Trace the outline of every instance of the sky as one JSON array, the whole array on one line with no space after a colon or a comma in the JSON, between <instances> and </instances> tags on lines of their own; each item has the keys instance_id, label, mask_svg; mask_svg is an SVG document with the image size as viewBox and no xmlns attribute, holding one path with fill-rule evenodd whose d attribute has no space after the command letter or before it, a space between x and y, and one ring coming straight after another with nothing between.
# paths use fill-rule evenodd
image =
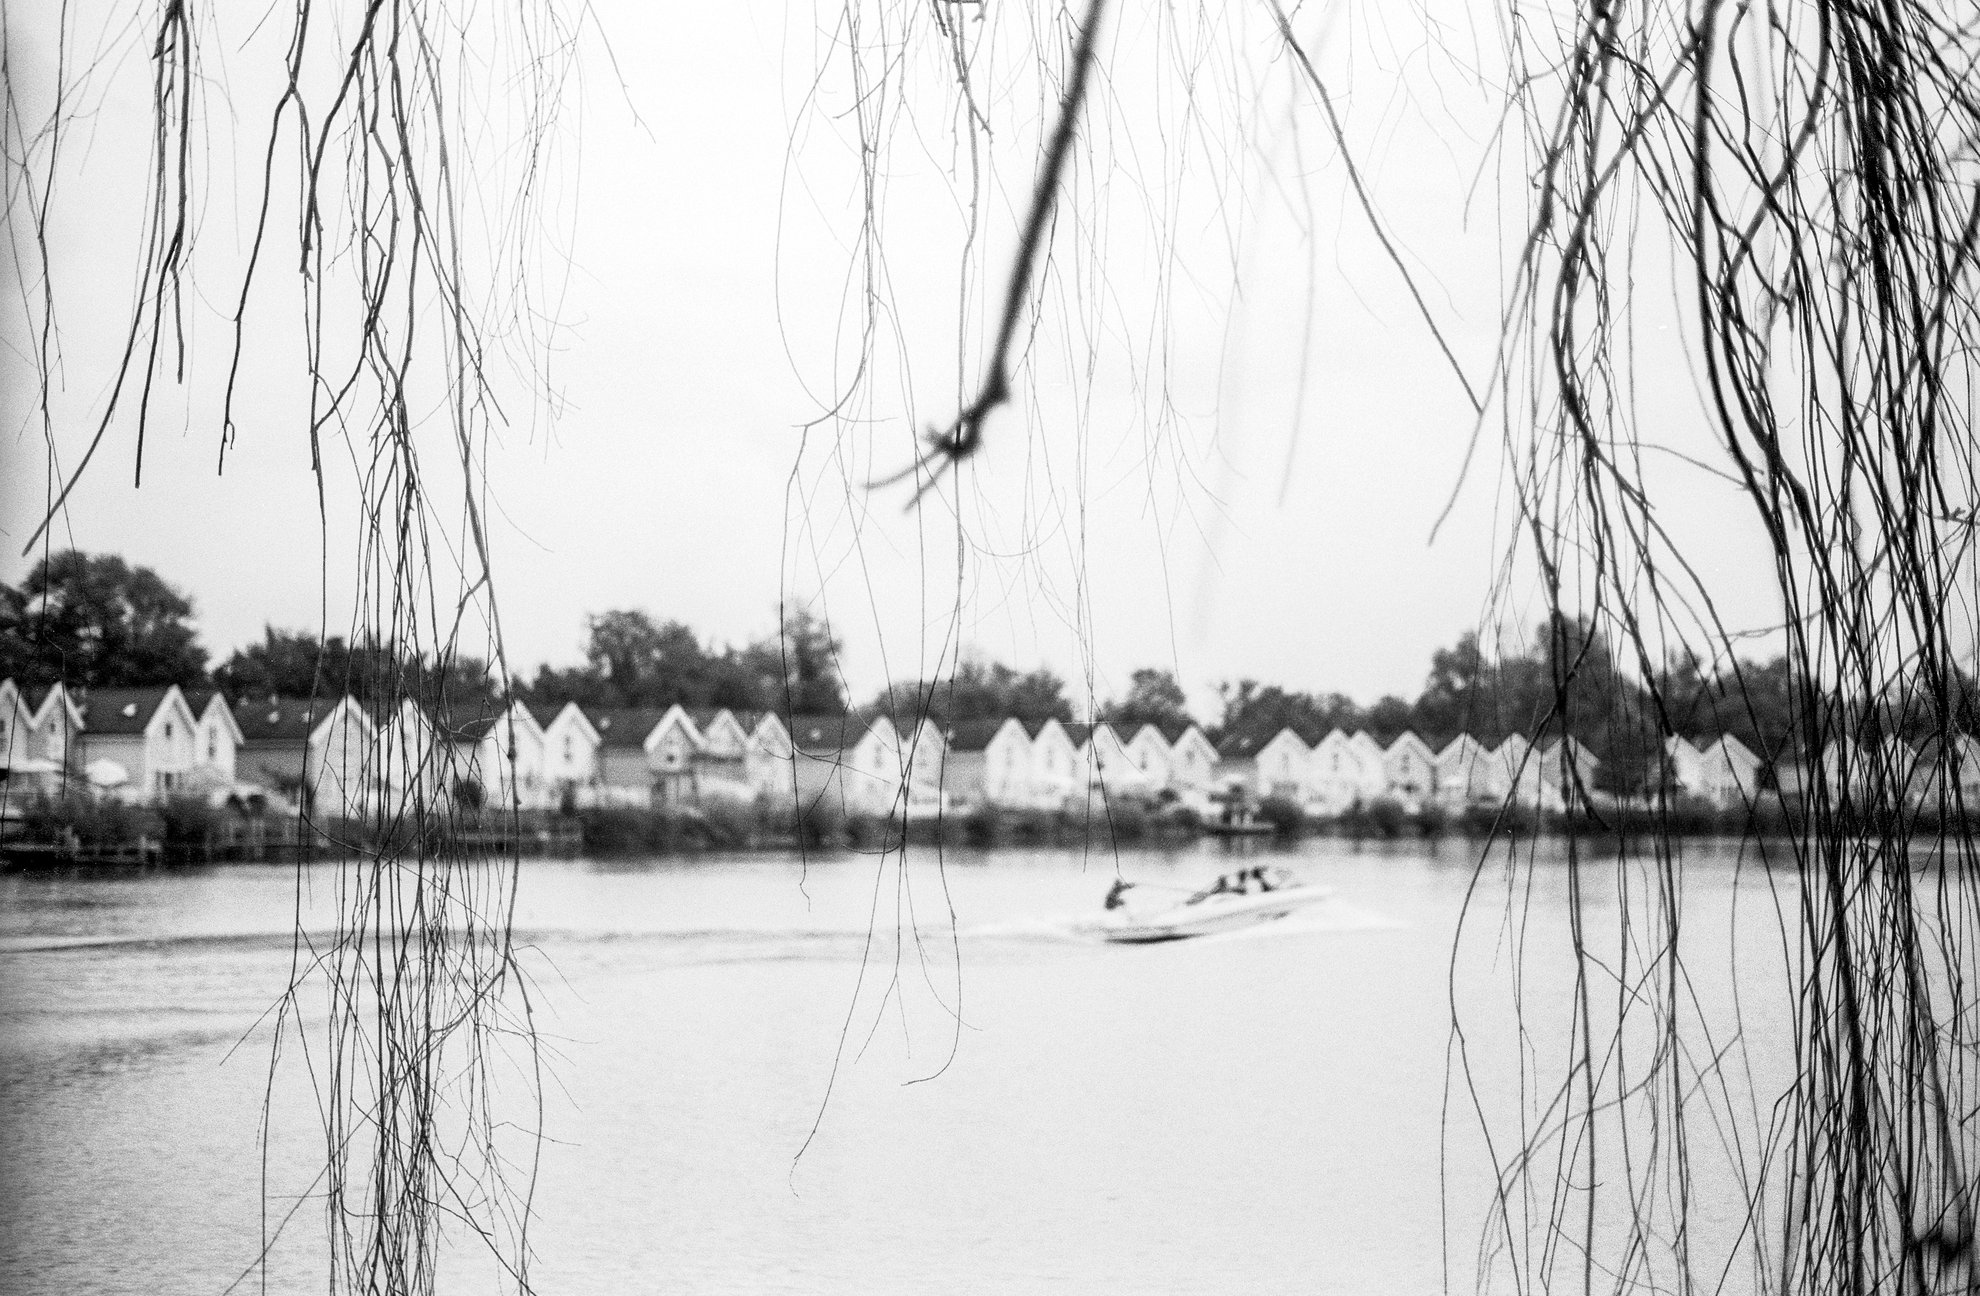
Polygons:
<instances>
[{"instance_id":1,"label":"sky","mask_svg":"<svg viewBox=\"0 0 1980 1296\"><path fill-rule=\"evenodd\" d=\"M476 237L498 228L521 192L540 199L519 256L532 294L521 306L503 291L514 275L470 274L492 314L502 413L482 453L487 544L510 668L578 661L586 613L635 606L734 644L771 632L783 601L825 613L843 640L854 693L945 668L962 652L1054 669L1103 700L1142 665L1173 669L1208 717L1217 681L1247 677L1370 700L1419 690L1433 651L1471 628L1513 634L1540 615L1530 568L1506 557L1517 536L1500 425L1475 416L1350 190L1341 157L1266 23L1228 11L1121 8L1052 237L1050 268L1023 329L1017 400L990 420L981 451L910 508L911 486L867 487L912 462L923 429L945 424L974 389L1055 91L1037 75L1041 48L1063 62L1058 6L997 6L969 29L973 102L991 128L972 137L928 6L850 6L792 4L646 5L598 3L566 59L545 55L558 116L539 164L522 170L515 145L530 101L514 66L491 68L461 100ZM123 553L192 593L214 659L275 626L347 631L357 590L364 435L325 430L320 502L308 431L291 178L277 187L273 267L251 295L232 445L221 458L219 403L287 30L245 3L208 17L195 200L199 246L186 298L187 381L162 381L141 452L127 401L51 531L54 545ZM1299 22L1332 88L1379 213L1471 378L1491 370L1510 244L1502 209L1524 181L1492 160L1494 31L1457 0L1425 12L1312 7ZM0 580L19 581L55 480L77 463L100 421L129 319L148 192L149 62L110 6L79 4L66 35L66 94L81 110L64 136L48 226L59 335L51 429L35 409L29 303L41 285L15 261L1 362ZM1738 617L1769 620L1764 563L1727 485L1669 463L1667 521L1711 539L1700 559ZM1642 398L1675 447L1710 452L1676 330L1649 313ZM442 392L429 386L416 431L443 556L470 549ZM35 12L12 31L24 99L50 103L57 48L51 13ZM877 151L871 178L858 168L862 130Z\"/></svg>"}]
</instances>

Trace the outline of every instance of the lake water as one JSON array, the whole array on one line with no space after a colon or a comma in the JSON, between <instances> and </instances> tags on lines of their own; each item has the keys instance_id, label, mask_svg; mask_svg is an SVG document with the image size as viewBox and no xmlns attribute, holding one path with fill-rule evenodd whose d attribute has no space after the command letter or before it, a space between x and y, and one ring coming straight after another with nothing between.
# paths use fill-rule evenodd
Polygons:
<instances>
[{"instance_id":1,"label":"lake water","mask_svg":"<svg viewBox=\"0 0 1980 1296\"><path fill-rule=\"evenodd\" d=\"M542 1292L1428 1292L1464 1288L1523 1255L1493 1216L1493 1155L1546 1127L1549 1092L1570 1061L1569 870L1548 851L1525 870L1476 869L1478 847L1460 842L1375 849L1319 840L1270 858L1335 891L1317 910L1242 933L1149 947L1101 945L1073 934L1116 875L1159 885L1197 886L1233 862L1218 846L1114 855L1051 851L783 858L524 863L517 911L548 1065L531 1277ZM294 867L232 867L186 874L0 879L0 1280L8 1293L223 1292L253 1266L265 1229L290 1218L269 1254L267 1291L324 1290L321 1118L295 1040L272 1073L267 1014L287 980L299 883ZM1782 991L1764 958L1739 971L1722 954L1780 941L1771 886L1733 846L1690 846L1683 865L1692 997L1701 1020ZM1581 897L1583 917L1627 961L1626 909L1610 867ZM456 1238L442 1291L493 1290L467 1242ZM1693 1204L1699 1239L1739 1216L1733 1183ZM305 925L322 923L337 866L303 870ZM1749 1008L1761 1070L1742 1084L1768 1091L1765 1054L1786 1032ZM1472 907L1460 956L1452 948L1468 894ZM1480 1135L1479 1108L1499 1124L1491 1148ZM265 1097L271 1118L266 1163L258 1139ZM1543 1211L1555 1176L1534 1176Z\"/></svg>"}]
</instances>

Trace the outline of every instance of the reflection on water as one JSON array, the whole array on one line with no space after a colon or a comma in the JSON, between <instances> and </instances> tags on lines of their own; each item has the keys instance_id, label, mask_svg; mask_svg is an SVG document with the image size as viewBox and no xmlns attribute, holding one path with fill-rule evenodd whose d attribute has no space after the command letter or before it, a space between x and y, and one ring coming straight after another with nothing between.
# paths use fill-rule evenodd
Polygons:
<instances>
[{"instance_id":1,"label":"reflection on water","mask_svg":"<svg viewBox=\"0 0 1980 1296\"><path fill-rule=\"evenodd\" d=\"M1229 863L1216 849L1109 856L1017 851L882 861L870 858L528 863L517 917L551 1068L533 1274L542 1291L837 1291L1433 1291L1474 1264L1494 1180L1462 1106L1443 1144L1453 994L1488 1014L1515 958L1536 1004L1572 976L1558 943L1566 892L1545 873L1525 880L1526 924L1502 924L1504 879L1487 869L1467 947L1454 972L1451 947L1476 861L1463 843L1359 851L1344 843L1311 843L1286 861L1335 895L1314 909L1250 930L1149 947L1107 946L1079 932L1114 878L1195 887ZM295 930L332 927L337 866L239 867L188 875L0 879L0 1264L9 1292L225 1291L260 1251L265 1208L256 1133L269 1103L268 1217L295 1216L271 1253L270 1291L321 1291L320 1128L305 1060L294 1044L272 1071L267 1015L289 978ZM1731 851L1692 850L1693 922L1738 921ZM1524 1056L1511 1037L1479 1032L1466 1056L1487 1087ZM466 1245L448 1271L463 1290L486 1288ZM1442 1231L1444 1182L1453 1212L1449 1252ZM1551 1030L1540 1010L1528 1050Z\"/></svg>"}]
</instances>

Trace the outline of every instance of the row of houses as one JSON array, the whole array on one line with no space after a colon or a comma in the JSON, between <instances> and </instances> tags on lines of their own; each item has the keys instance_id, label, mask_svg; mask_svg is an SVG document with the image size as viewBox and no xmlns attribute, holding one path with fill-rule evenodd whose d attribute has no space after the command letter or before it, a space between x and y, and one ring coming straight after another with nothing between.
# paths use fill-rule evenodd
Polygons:
<instances>
[{"instance_id":1,"label":"row of houses","mask_svg":"<svg viewBox=\"0 0 1980 1296\"><path fill-rule=\"evenodd\" d=\"M444 715L406 700L380 711L350 698L244 700L175 688L23 691L0 680L0 767L16 780L81 778L108 794L134 800L251 787L272 789L327 815L360 816L401 804L410 792L429 802L470 798L492 806L546 809L584 805L666 806L777 796L828 802L849 814L915 813L983 804L1051 810L1096 794L1176 799L1205 811L1230 788L1293 800L1313 815L1330 816L1385 798L1411 809L1511 803L1553 812L1565 809L1598 784L1600 760L1574 738L1535 745L1515 734L1492 746L1462 734L1436 748L1408 731L1384 744L1366 732L1332 731L1313 739L1289 727L1265 737L1234 735L1217 744L1196 724L1088 724L1012 718L949 724L852 715L783 716L726 709L535 708L519 701ZM1876 776L1923 800L1939 768L1957 769L1963 795L1980 798L1980 745L1969 738L1944 755L1891 740L1868 747L1832 743L1817 766L1830 788L1863 796ZM1672 789L1727 808L1758 795L1765 762L1732 736L1705 742L1668 738L1664 764Z\"/></svg>"}]
</instances>

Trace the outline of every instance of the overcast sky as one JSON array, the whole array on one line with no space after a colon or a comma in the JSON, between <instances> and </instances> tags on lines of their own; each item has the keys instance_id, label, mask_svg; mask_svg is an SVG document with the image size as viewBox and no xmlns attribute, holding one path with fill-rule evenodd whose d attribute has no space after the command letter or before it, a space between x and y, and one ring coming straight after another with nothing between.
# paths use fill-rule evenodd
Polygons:
<instances>
[{"instance_id":1,"label":"overcast sky","mask_svg":"<svg viewBox=\"0 0 1980 1296\"><path fill-rule=\"evenodd\" d=\"M598 4L608 47L588 28L543 186L546 248L533 263L553 349L541 374L555 417L518 382L487 460L494 567L511 664L575 661L587 611L638 606L735 643L770 631L781 594L826 610L845 639L855 692L927 670L960 645L1025 666L1043 663L1110 696L1140 664L1174 668L1208 715L1213 681L1247 676L1360 697L1417 691L1433 650L1491 617L1530 625L1538 602L1522 567L1494 594L1512 528L1496 423L1488 427L1448 522L1430 543L1472 437L1471 411L1344 184L1340 158L1264 22L1218 16L1209 38L1173 15L1123 5L1055 241L1019 401L993 419L981 454L910 513L906 488L867 492L864 481L909 463L919 428L948 421L978 368L1051 100L1034 66L1055 6L992 5L973 91L994 132L971 156L925 4L902 7L911 25L861 33L909 69L856 105L837 6L751 0L717 5ZM124 553L192 592L215 660L262 628L350 624L353 455L332 449L321 525L297 371L298 298L279 282L257 297L236 443L219 474L216 380L230 356L229 314L258 191L252 181L287 33L244 4L221 16L205 69L213 148L201 163L201 277L188 304L194 359L191 397L161 397L135 488L136 425L119 418L56 528L56 544ZM1495 124L1490 93L1462 74L1490 62L1498 37L1452 3L1433 42L1417 17L1309 7L1300 20L1335 87L1379 204L1474 381L1490 370L1508 242L1498 207L1520 180L1480 166ZM70 130L51 231L61 339L55 442L71 466L96 428L132 295L149 113L148 61L90 5L77 8L71 50L112 52L76 90L97 108ZM2 580L18 581L49 480L17 309L8 316ZM1673 525L1713 530L1706 561L1747 621L1769 620L1764 570L1724 483L1696 473L1670 480ZM1673 341L1642 395L1678 445L1704 450L1692 382ZM857 133L861 106L882 133L879 262L863 260ZM53 34L40 7L10 19L27 94L52 85ZM879 305L865 387L840 420L818 421L857 366L870 275ZM516 179L498 160L502 114L485 108L483 204L499 206ZM446 429L420 432L444 464Z\"/></svg>"}]
</instances>

